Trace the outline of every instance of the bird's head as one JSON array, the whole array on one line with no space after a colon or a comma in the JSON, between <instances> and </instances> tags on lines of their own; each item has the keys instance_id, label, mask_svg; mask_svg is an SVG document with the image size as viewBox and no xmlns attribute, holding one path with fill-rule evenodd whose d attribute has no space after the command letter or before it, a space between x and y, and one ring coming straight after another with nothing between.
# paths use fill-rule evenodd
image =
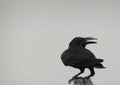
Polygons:
<instances>
[{"instance_id":1,"label":"bird's head","mask_svg":"<svg viewBox=\"0 0 120 85\"><path fill-rule=\"evenodd\" d=\"M90 41L92 40L98 40L96 38L90 37L82 38L84 37L76 37L70 42L69 46L79 46L86 47L86 45L91 44L98 43L94 41Z\"/></svg>"}]
</instances>

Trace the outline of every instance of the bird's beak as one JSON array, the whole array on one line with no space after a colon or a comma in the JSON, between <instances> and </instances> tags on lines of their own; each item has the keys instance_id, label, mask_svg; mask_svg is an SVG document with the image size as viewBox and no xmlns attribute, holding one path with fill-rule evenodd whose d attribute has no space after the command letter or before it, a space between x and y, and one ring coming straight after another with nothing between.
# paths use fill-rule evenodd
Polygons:
<instances>
[{"instance_id":1,"label":"bird's beak","mask_svg":"<svg viewBox=\"0 0 120 85\"><path fill-rule=\"evenodd\" d=\"M90 40L97 40L97 38L89 37L87 37L85 38L86 44L93 44L98 42L92 41Z\"/></svg>"}]
</instances>

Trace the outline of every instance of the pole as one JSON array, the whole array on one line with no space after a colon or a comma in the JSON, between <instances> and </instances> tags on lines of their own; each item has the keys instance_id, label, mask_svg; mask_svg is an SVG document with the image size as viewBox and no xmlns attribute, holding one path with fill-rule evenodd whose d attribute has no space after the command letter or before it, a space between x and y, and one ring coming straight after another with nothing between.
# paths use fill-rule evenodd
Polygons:
<instances>
[{"instance_id":1,"label":"pole","mask_svg":"<svg viewBox=\"0 0 120 85\"><path fill-rule=\"evenodd\" d=\"M69 81L69 85L93 85L93 81L92 83L91 79L89 79L80 77L75 79L70 79Z\"/></svg>"}]
</instances>

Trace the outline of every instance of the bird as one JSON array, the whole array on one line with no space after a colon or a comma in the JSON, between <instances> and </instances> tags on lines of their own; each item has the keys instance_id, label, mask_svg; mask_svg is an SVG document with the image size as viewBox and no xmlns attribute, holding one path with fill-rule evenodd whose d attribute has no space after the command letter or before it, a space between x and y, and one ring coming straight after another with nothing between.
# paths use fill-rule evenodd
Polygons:
<instances>
[{"instance_id":1,"label":"bird","mask_svg":"<svg viewBox=\"0 0 120 85\"><path fill-rule=\"evenodd\" d=\"M63 63L65 66L69 66L80 70L80 72L74 76L73 75L73 79L78 78L79 75L85 72L83 71L87 68L89 69L90 73L91 74L83 78L88 78L88 79L94 76L95 74L94 68L107 68L105 67L101 64L104 60L102 59L96 58L96 56L88 49L85 47L89 44L93 44L98 42L92 40L97 40L97 38L89 37L75 37L69 44L68 48L61 54L61 59Z\"/></svg>"}]
</instances>

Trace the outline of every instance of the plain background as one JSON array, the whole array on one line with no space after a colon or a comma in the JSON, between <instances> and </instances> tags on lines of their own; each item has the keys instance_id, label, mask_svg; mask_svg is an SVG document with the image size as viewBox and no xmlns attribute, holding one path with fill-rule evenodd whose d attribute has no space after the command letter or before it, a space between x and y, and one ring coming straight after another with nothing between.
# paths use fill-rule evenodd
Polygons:
<instances>
[{"instance_id":1,"label":"plain background","mask_svg":"<svg viewBox=\"0 0 120 85\"><path fill-rule=\"evenodd\" d=\"M97 44L87 46L87 48L91 50L95 54L97 58L101 58L105 60L104 65L108 69L95 69L96 75L92 79L95 85L109 85L120 84L120 73L119 75L120 69L120 37L120 0L0 0L0 85L67 85L68 80L74 75L80 71L78 69L74 69L70 67L65 67L61 61L60 56L63 51L68 48L68 44L73 38L77 36L86 37L94 37L99 39ZM83 76L88 75L90 71L86 70Z\"/></svg>"}]
</instances>

